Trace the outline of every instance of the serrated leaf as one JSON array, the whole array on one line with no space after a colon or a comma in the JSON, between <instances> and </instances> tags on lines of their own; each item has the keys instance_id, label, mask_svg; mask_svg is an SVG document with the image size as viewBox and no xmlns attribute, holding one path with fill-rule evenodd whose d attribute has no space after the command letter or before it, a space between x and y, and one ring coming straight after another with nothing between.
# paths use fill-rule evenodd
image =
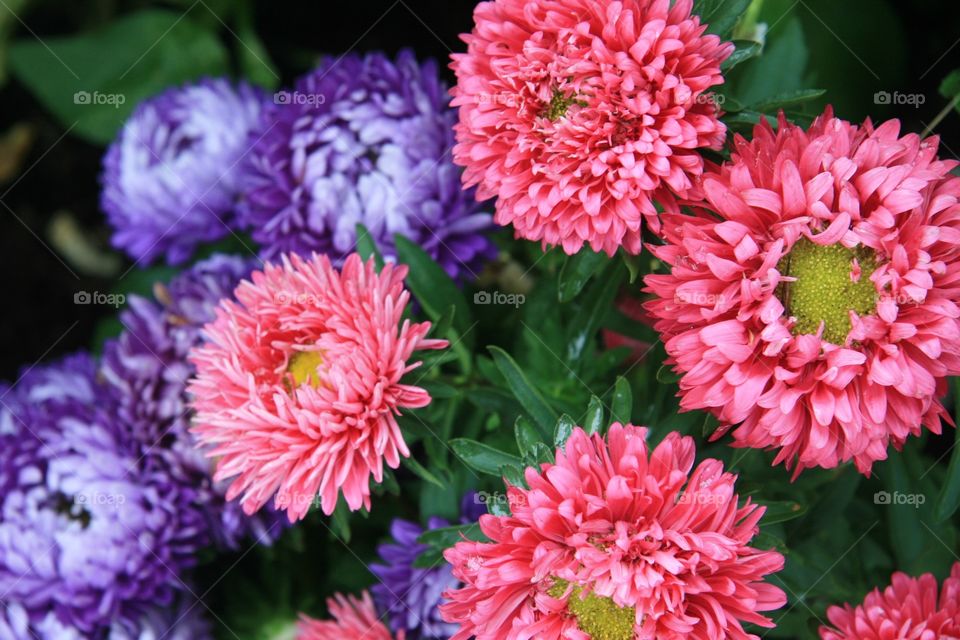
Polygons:
<instances>
[{"instance_id":1,"label":"serrated leaf","mask_svg":"<svg viewBox=\"0 0 960 640\"><path fill-rule=\"evenodd\" d=\"M616 381L611 406L611 422L619 422L623 424L627 424L631 421L632 407L632 392L629 384L625 378L621 376Z\"/></svg>"},{"instance_id":2,"label":"serrated leaf","mask_svg":"<svg viewBox=\"0 0 960 640\"><path fill-rule=\"evenodd\" d=\"M544 439L552 435L552 430L558 417L536 388L532 385L527 377L510 355L498 347L492 346L488 348L498 369L505 379L508 386L523 408L533 419Z\"/></svg>"},{"instance_id":3,"label":"serrated leaf","mask_svg":"<svg viewBox=\"0 0 960 640\"><path fill-rule=\"evenodd\" d=\"M31 36L14 42L9 49L10 66L14 74L65 127L92 142L103 144L111 142L120 127L139 102L168 88L206 76L222 76L228 71L228 57L225 48L213 32L196 23L192 17L173 11L149 9L127 14L96 30L65 37L45 37L42 42Z\"/></svg>"},{"instance_id":4,"label":"serrated leaf","mask_svg":"<svg viewBox=\"0 0 960 640\"><path fill-rule=\"evenodd\" d=\"M558 448L563 448L571 435L574 428L576 426L574 421L568 414L562 414L557 422L554 432L554 446Z\"/></svg>"},{"instance_id":5,"label":"serrated leaf","mask_svg":"<svg viewBox=\"0 0 960 640\"><path fill-rule=\"evenodd\" d=\"M450 441L450 445L456 455L474 470L491 475L499 477L501 467L508 465L523 466L521 459L515 456L473 440L464 438L458 438Z\"/></svg>"},{"instance_id":6,"label":"serrated leaf","mask_svg":"<svg viewBox=\"0 0 960 640\"><path fill-rule=\"evenodd\" d=\"M597 272L601 270L608 259L605 254L594 252L588 248L584 248L573 256L567 256L559 274L558 297L560 302L566 302L571 300L579 294L587 283Z\"/></svg>"},{"instance_id":7,"label":"serrated leaf","mask_svg":"<svg viewBox=\"0 0 960 640\"><path fill-rule=\"evenodd\" d=\"M601 400L596 396L591 396L583 423L583 429L589 435L601 432L604 426L604 409Z\"/></svg>"},{"instance_id":8,"label":"serrated leaf","mask_svg":"<svg viewBox=\"0 0 960 640\"><path fill-rule=\"evenodd\" d=\"M786 107L792 106L813 100L825 94L827 91L820 89L805 89L778 94L747 106L752 110L763 113L777 111Z\"/></svg>"}]
</instances>

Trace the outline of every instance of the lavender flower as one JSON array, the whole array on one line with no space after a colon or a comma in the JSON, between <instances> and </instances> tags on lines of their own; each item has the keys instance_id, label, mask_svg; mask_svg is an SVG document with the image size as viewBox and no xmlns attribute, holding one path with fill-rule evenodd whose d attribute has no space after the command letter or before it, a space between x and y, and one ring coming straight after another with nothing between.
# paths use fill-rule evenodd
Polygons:
<instances>
[{"instance_id":1,"label":"lavender flower","mask_svg":"<svg viewBox=\"0 0 960 640\"><path fill-rule=\"evenodd\" d=\"M486 234L491 227L491 216L481 211L473 190L461 190L460 172L450 159L456 116L433 62L419 64L410 51L403 51L394 62L380 54L325 59L317 69L300 79L292 92L280 92L263 113L263 133L248 161L244 198L239 211L240 222L251 230L267 259L289 251L307 255L313 251L328 254L334 262L342 261L355 247L357 223L363 224L386 257L395 256L394 235L398 233L421 245L454 277L472 276L495 251Z\"/></svg>"},{"instance_id":2,"label":"lavender flower","mask_svg":"<svg viewBox=\"0 0 960 640\"><path fill-rule=\"evenodd\" d=\"M428 549L427 545L418 543L417 539L425 530L420 525L403 519L394 519L390 530L393 542L379 546L378 553L385 563L371 565L371 570L380 582L371 588L377 608L388 615L390 629L395 632L405 631L406 640L447 639L457 631L457 625L444 622L439 612L443 592L460 584L453 575L449 564L442 562L431 568L419 568L413 566L418 556ZM471 491L464 498L461 505L461 523L473 522L487 511ZM435 517L429 519L427 530L451 526L447 520Z\"/></svg>"},{"instance_id":3,"label":"lavender flower","mask_svg":"<svg viewBox=\"0 0 960 640\"><path fill-rule=\"evenodd\" d=\"M194 494L158 468L144 465L116 410L117 404L109 388L95 381L95 364L87 355L78 355L51 366L39 366L25 373L14 388L0 387L0 448L4 453L0 476L0 588L5 603L16 603L17 610L6 607L4 624L18 626L29 620L48 638L70 638L65 630L76 630L80 637L94 637L115 621L135 621L148 606L168 604L180 583L180 573L192 564L202 536L201 516L193 506Z\"/></svg>"},{"instance_id":4,"label":"lavender flower","mask_svg":"<svg viewBox=\"0 0 960 640\"><path fill-rule=\"evenodd\" d=\"M121 416L131 429L131 433L146 464L168 471L172 477L195 492L196 504L204 515L205 528L211 540L222 548L236 548L247 535L261 542L271 542L283 529L283 518L269 509L253 517L244 514L238 503L225 501L226 485L212 482L212 464L198 448L189 430L191 416L186 391L187 380L195 373L187 360L189 349L200 342L202 325L214 318L216 305L223 298L231 298L235 287L251 270L251 262L232 256L214 256L181 273L169 285L156 287L156 301L132 296L127 310L120 316L125 332L105 346L100 374L116 392Z\"/></svg>"},{"instance_id":5,"label":"lavender flower","mask_svg":"<svg viewBox=\"0 0 960 640\"><path fill-rule=\"evenodd\" d=\"M260 92L241 82L235 89L226 79L213 79L169 90L141 104L128 120L105 156L101 204L114 230L113 245L127 252L134 260L150 262L163 254L172 265L187 260L197 245L224 237L235 223L234 212L239 186L239 166L249 147L251 132L258 122L264 98Z\"/></svg>"}]
</instances>

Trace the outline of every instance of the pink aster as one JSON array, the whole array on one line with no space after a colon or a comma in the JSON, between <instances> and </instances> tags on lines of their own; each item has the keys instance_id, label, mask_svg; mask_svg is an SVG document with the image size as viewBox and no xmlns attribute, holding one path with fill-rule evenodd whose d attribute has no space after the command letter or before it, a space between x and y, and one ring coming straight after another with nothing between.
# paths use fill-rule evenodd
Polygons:
<instances>
[{"instance_id":1,"label":"pink aster","mask_svg":"<svg viewBox=\"0 0 960 640\"><path fill-rule=\"evenodd\" d=\"M654 198L667 208L674 208L676 195L686 200L699 198L698 180L705 167L698 149L721 147L726 133L708 89L724 82L719 67L735 48L713 35L703 35L706 28L691 12L692 0L632 0L602 3L594 0L498 0L480 3L474 11L474 32L462 37L468 46L466 54L454 54L452 66L458 79L452 104L460 107L454 160L465 167L465 185L478 184L477 198L497 197L495 221L503 225L513 224L516 236L562 247L570 255L586 244L612 255L621 245L634 254L641 250L641 221L644 216L655 232L658 225Z\"/></svg>"},{"instance_id":2,"label":"pink aster","mask_svg":"<svg viewBox=\"0 0 960 640\"><path fill-rule=\"evenodd\" d=\"M670 275L648 275L645 288L658 298L647 304L680 381L681 409L707 409L721 421L715 438L732 428L735 447L780 448L775 461L801 469L818 466L828 469L852 458L861 472L869 474L873 461L885 459L889 443L899 449L909 435L919 435L922 426L939 434L942 419L950 420L939 399L946 393L946 377L960 374L960 204L960 180L948 174L958 163L937 159L938 139L899 134L899 121L859 126L837 119L829 109L807 131L781 120L776 133L767 123L756 128L752 142L737 136L732 160L717 174L703 177L707 211L694 215L667 214L664 218L664 245L650 249L670 267Z\"/></svg>"},{"instance_id":3,"label":"pink aster","mask_svg":"<svg viewBox=\"0 0 960 640\"><path fill-rule=\"evenodd\" d=\"M223 300L214 321L204 327L208 342L190 352L198 373L190 386L197 414L193 431L217 461L216 480L233 478L226 499L241 495L244 511L254 513L276 493L275 506L286 510L291 521L302 518L319 495L324 513L332 514L341 491L350 509L370 508L370 479L381 482L384 462L393 469L409 452L395 418L402 408L424 407L432 400L423 388L401 383L401 378L421 363L409 361L414 350L444 348L446 341L426 339L430 323L412 323L401 318L409 296L402 286L407 267L387 264L378 275L372 259L366 264L354 253L338 273L326 256L285 257L280 265L269 264L236 287L236 301Z\"/></svg>"},{"instance_id":4,"label":"pink aster","mask_svg":"<svg viewBox=\"0 0 960 640\"><path fill-rule=\"evenodd\" d=\"M707 459L694 468L694 439L671 432L651 453L646 442L647 428L612 425L607 438L576 428L563 449L556 451L556 463L526 470L525 479L530 488L508 487L511 516L482 515L479 526L491 542L461 541L444 554L464 586L447 592L440 612L447 621L462 625L451 640L530 640L564 640L740 639L757 637L745 632L741 623L774 626L761 612L774 610L785 604L785 593L762 578L783 568L784 558L778 553L749 547L765 509L746 500L741 506L734 490L735 475L724 472L721 461Z\"/></svg>"},{"instance_id":5,"label":"pink aster","mask_svg":"<svg viewBox=\"0 0 960 640\"><path fill-rule=\"evenodd\" d=\"M297 640L404 640L403 630L394 638L377 614L373 601L368 593L364 592L361 598L336 594L334 598L328 599L327 606L335 621L320 621L301 614L297 632Z\"/></svg>"},{"instance_id":6,"label":"pink aster","mask_svg":"<svg viewBox=\"0 0 960 640\"><path fill-rule=\"evenodd\" d=\"M827 613L832 627L823 626L820 630L821 640L943 640L960 638L960 563L956 563L938 594L937 579L930 573L917 578L898 572L893 575L892 584L883 591L876 589L865 597L864 603L853 608L849 605L830 607Z\"/></svg>"}]
</instances>

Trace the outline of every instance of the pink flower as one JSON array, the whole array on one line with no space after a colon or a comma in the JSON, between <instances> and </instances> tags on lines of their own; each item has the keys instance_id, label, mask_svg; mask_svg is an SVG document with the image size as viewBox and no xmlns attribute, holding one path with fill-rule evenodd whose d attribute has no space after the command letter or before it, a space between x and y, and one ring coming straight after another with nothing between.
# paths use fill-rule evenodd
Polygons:
<instances>
[{"instance_id":1,"label":"pink flower","mask_svg":"<svg viewBox=\"0 0 960 640\"><path fill-rule=\"evenodd\" d=\"M297 640L404 640L404 632L400 631L395 639L378 616L369 593L363 592L362 599L338 594L327 601L328 608L335 621L320 621L301 614L297 632Z\"/></svg>"},{"instance_id":2,"label":"pink flower","mask_svg":"<svg viewBox=\"0 0 960 640\"><path fill-rule=\"evenodd\" d=\"M444 554L464 586L444 594L449 601L440 608L444 619L462 626L452 639L503 640L590 640L756 638L742 630L742 622L773 626L760 612L777 609L786 602L782 590L761 581L763 577L784 567L783 555L749 547L764 509L747 500L739 507L732 474L725 473L719 460L704 460L694 471L694 440L672 432L650 453L644 428L614 424L607 439L575 429L563 450L557 449L556 462L524 472L529 489L508 487L511 517L481 516L480 528L493 542L461 541Z\"/></svg>"},{"instance_id":3,"label":"pink flower","mask_svg":"<svg viewBox=\"0 0 960 640\"><path fill-rule=\"evenodd\" d=\"M928 573L916 579L898 571L892 576L892 584L883 591L876 589L866 596L863 604L851 609L850 605L829 607L827 614L833 627L820 627L820 638L824 640L943 640L960 638L960 562L953 565L950 577L945 580L938 599L938 587L936 578Z\"/></svg>"},{"instance_id":4,"label":"pink flower","mask_svg":"<svg viewBox=\"0 0 960 640\"><path fill-rule=\"evenodd\" d=\"M817 466L829 468L852 458L861 472L868 474L874 461L885 459L888 443L900 448L909 435L919 435L922 425L939 434L941 417L950 420L939 399L946 392L946 377L960 373L960 204L960 179L948 175L957 162L937 160L938 140L910 134L900 137L898 121L858 126L836 119L829 110L806 131L781 119L777 133L767 124L756 127L752 142L737 136L733 158L718 174L703 177L707 211L691 216L669 214L664 217L664 246L650 248L670 269L670 275L648 275L645 289L658 297L647 305L680 381L681 408L710 410L722 422L716 438L735 425L734 446L780 449L775 461L801 469Z\"/></svg>"},{"instance_id":5,"label":"pink flower","mask_svg":"<svg viewBox=\"0 0 960 640\"><path fill-rule=\"evenodd\" d=\"M414 350L444 348L446 341L425 339L430 323L413 324L400 318L410 295L402 288L406 267L387 264L379 275L372 260L365 264L353 253L338 274L326 256L284 258L281 266L269 264L236 287L237 302L222 301L215 320L204 328L209 342L190 353L198 372L190 387L197 414L193 430L203 446L212 446L209 456L218 458L215 479L235 478L227 493L227 500L243 493L242 504L247 514L257 511L274 493L276 507L286 509L292 522L303 517L318 494L325 514L332 514L341 490L350 509L370 508L369 477L381 482L384 462L393 469L409 452L395 418L402 408L424 407L432 400L424 389L400 383L402 377L420 363L407 364Z\"/></svg>"},{"instance_id":6,"label":"pink flower","mask_svg":"<svg viewBox=\"0 0 960 640\"><path fill-rule=\"evenodd\" d=\"M475 29L463 38L469 47L466 54L454 54L452 66L458 79L452 104L460 107L454 159L466 168L463 181L469 186L479 184L477 198L498 197L495 220L502 225L513 224L517 236L559 246L572 255L585 244L612 255L621 245L634 254L641 250L641 220L644 216L655 231L658 226L654 197L666 208L675 208L674 194L686 199L699 199L698 181L705 164L697 149L721 147L726 134L708 90L723 81L719 66L735 48L703 33L707 27L691 14L692 0L630 0L599 3L594 0L497 0L478 4L474 13Z\"/></svg>"}]
</instances>

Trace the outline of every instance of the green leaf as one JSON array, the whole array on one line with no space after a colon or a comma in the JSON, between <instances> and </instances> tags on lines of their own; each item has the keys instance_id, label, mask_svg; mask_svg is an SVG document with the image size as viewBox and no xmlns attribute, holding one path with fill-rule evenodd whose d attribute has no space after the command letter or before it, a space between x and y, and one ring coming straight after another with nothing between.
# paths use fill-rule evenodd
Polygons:
<instances>
[{"instance_id":1,"label":"green leaf","mask_svg":"<svg viewBox=\"0 0 960 640\"><path fill-rule=\"evenodd\" d=\"M462 459L468 466L477 471L499 477L501 467L505 465L514 465L522 468L523 464L520 458L471 439L459 438L450 441L450 445L456 455Z\"/></svg>"},{"instance_id":2,"label":"green leaf","mask_svg":"<svg viewBox=\"0 0 960 640\"><path fill-rule=\"evenodd\" d=\"M701 17L701 22L708 25L707 33L725 36L731 32L740 18L746 11L750 4L751 0L695 0L693 12Z\"/></svg>"},{"instance_id":3,"label":"green leaf","mask_svg":"<svg viewBox=\"0 0 960 640\"><path fill-rule=\"evenodd\" d=\"M766 508L763 516L761 519L761 525L766 526L795 519L804 515L807 511L807 506L798 502L792 501L755 501Z\"/></svg>"},{"instance_id":4,"label":"green leaf","mask_svg":"<svg viewBox=\"0 0 960 640\"><path fill-rule=\"evenodd\" d=\"M951 457L947 472L935 506L935 517L941 522L951 517L960 506L960 428L956 428L955 433L955 440ZM960 378L953 378L954 402L956 407L955 412L960 419Z\"/></svg>"},{"instance_id":5,"label":"green leaf","mask_svg":"<svg viewBox=\"0 0 960 640\"><path fill-rule=\"evenodd\" d=\"M575 373L581 370L584 353L600 327L602 321L612 306L626 272L618 261L609 261L600 278L595 279L581 300L582 308L568 328L567 351L567 361Z\"/></svg>"},{"instance_id":6,"label":"green leaf","mask_svg":"<svg viewBox=\"0 0 960 640\"><path fill-rule=\"evenodd\" d=\"M541 441L541 437L536 429L525 416L517 416L515 423L515 436L520 454L524 456L532 453L534 446Z\"/></svg>"},{"instance_id":7,"label":"green leaf","mask_svg":"<svg viewBox=\"0 0 960 640\"><path fill-rule=\"evenodd\" d=\"M351 529L349 523L349 508L344 500L338 500L335 508L331 516L332 533L337 537L345 544L349 544L351 537Z\"/></svg>"},{"instance_id":8,"label":"green leaf","mask_svg":"<svg viewBox=\"0 0 960 640\"><path fill-rule=\"evenodd\" d=\"M426 531L418 537L417 541L422 544L426 544L434 548L445 549L453 546L458 542L464 539L475 541L486 541L488 540L480 529L479 524L474 523L431 529Z\"/></svg>"},{"instance_id":9,"label":"green leaf","mask_svg":"<svg viewBox=\"0 0 960 640\"><path fill-rule=\"evenodd\" d=\"M589 435L601 432L604 426L604 409L601 400L596 396L591 396L586 413L584 417L583 426L584 431Z\"/></svg>"},{"instance_id":10,"label":"green leaf","mask_svg":"<svg viewBox=\"0 0 960 640\"><path fill-rule=\"evenodd\" d=\"M414 568L433 569L445 561L440 548L430 547L425 551L416 557L412 565Z\"/></svg>"},{"instance_id":11,"label":"green leaf","mask_svg":"<svg viewBox=\"0 0 960 640\"><path fill-rule=\"evenodd\" d=\"M560 272L559 277L558 297L560 302L566 302L576 297L591 278L604 266L608 259L604 253L597 253L588 248L584 248L576 254L567 257Z\"/></svg>"},{"instance_id":12,"label":"green leaf","mask_svg":"<svg viewBox=\"0 0 960 640\"><path fill-rule=\"evenodd\" d=\"M265 46L256 31L254 5L253 0L245 0L237 4L236 32L237 50L239 57L239 62L244 75L254 83L268 89L275 89L280 82L280 76L272 62Z\"/></svg>"},{"instance_id":13,"label":"green leaf","mask_svg":"<svg viewBox=\"0 0 960 640\"><path fill-rule=\"evenodd\" d=\"M445 484L431 472L414 458L412 457L403 458L402 461L403 465L412 471L416 475L422 479L441 488L446 488Z\"/></svg>"},{"instance_id":14,"label":"green leaf","mask_svg":"<svg viewBox=\"0 0 960 640\"><path fill-rule=\"evenodd\" d=\"M642 271L642 263L639 256L630 254L625 251L620 251L624 265L627 267L629 276L628 279L629 284L635 283Z\"/></svg>"},{"instance_id":15,"label":"green leaf","mask_svg":"<svg viewBox=\"0 0 960 640\"><path fill-rule=\"evenodd\" d=\"M557 422L554 432L554 446L558 448L562 448L564 447L574 428L576 426L574 421L568 414L562 414Z\"/></svg>"},{"instance_id":16,"label":"green leaf","mask_svg":"<svg viewBox=\"0 0 960 640\"><path fill-rule=\"evenodd\" d=\"M632 392L629 384L624 377L619 376L616 381L611 406L611 422L619 422L623 424L627 424L631 421L632 407Z\"/></svg>"},{"instance_id":17,"label":"green leaf","mask_svg":"<svg viewBox=\"0 0 960 640\"><path fill-rule=\"evenodd\" d=\"M809 57L802 22L798 17L793 16L782 21L768 37L762 54L736 70L736 77L731 79L733 89L732 93L743 103L748 104L759 102L773 96L799 90L804 88L807 61Z\"/></svg>"},{"instance_id":18,"label":"green leaf","mask_svg":"<svg viewBox=\"0 0 960 640\"><path fill-rule=\"evenodd\" d=\"M214 33L201 27L188 16L178 12L150 9L127 14L99 29L72 36L44 38L42 42L33 36L16 41L10 48L10 63L13 73L64 126L92 142L104 144L111 141L124 121L139 102L168 88L206 76L219 76L227 73L227 52Z\"/></svg>"},{"instance_id":19,"label":"green leaf","mask_svg":"<svg viewBox=\"0 0 960 640\"><path fill-rule=\"evenodd\" d=\"M758 42L750 40L739 40L734 42L736 48L732 54L721 65L721 71L726 72L730 70L740 63L760 55L763 46Z\"/></svg>"},{"instance_id":20,"label":"green leaf","mask_svg":"<svg viewBox=\"0 0 960 640\"><path fill-rule=\"evenodd\" d=\"M524 475L525 467L518 467L514 465L503 465L500 469L500 474L503 479L512 486L526 488L526 481ZM488 503L496 503L500 500L495 499L491 500L489 493L487 499ZM505 502L505 497L500 494L493 494L494 498L502 498Z\"/></svg>"},{"instance_id":21,"label":"green leaf","mask_svg":"<svg viewBox=\"0 0 960 640\"><path fill-rule=\"evenodd\" d=\"M951 99L960 94L960 69L955 69L946 76L940 84L939 91L942 96L946 98Z\"/></svg>"},{"instance_id":22,"label":"green leaf","mask_svg":"<svg viewBox=\"0 0 960 640\"><path fill-rule=\"evenodd\" d=\"M917 508L905 499L898 499L902 496L911 497L917 495L904 461L904 453L896 453L891 455L877 476L882 478L886 487L886 500L881 493L874 496L874 501L885 513L892 547L897 557L898 566L909 567L923 551L927 531L921 526Z\"/></svg>"},{"instance_id":23,"label":"green leaf","mask_svg":"<svg viewBox=\"0 0 960 640\"><path fill-rule=\"evenodd\" d=\"M356 251L365 262L373 255L378 269L382 269L384 265L384 260L372 236L363 224L359 223L356 226Z\"/></svg>"},{"instance_id":24,"label":"green leaf","mask_svg":"<svg viewBox=\"0 0 960 640\"><path fill-rule=\"evenodd\" d=\"M420 247L402 235L396 234L395 241L399 261L409 266L409 272L405 282L432 320L439 320L445 311L451 306L455 307L453 325L459 335L466 341L472 324L472 313L462 292L444 270Z\"/></svg>"},{"instance_id":25,"label":"green leaf","mask_svg":"<svg viewBox=\"0 0 960 640\"><path fill-rule=\"evenodd\" d=\"M681 378L680 374L673 371L670 365L663 364L659 367L656 374L656 380L662 384L672 384L678 382Z\"/></svg>"},{"instance_id":26,"label":"green leaf","mask_svg":"<svg viewBox=\"0 0 960 640\"><path fill-rule=\"evenodd\" d=\"M755 103L748 106L753 110L760 112L774 112L787 107L813 100L825 94L827 91L820 89L805 89L778 94Z\"/></svg>"},{"instance_id":27,"label":"green leaf","mask_svg":"<svg viewBox=\"0 0 960 640\"><path fill-rule=\"evenodd\" d=\"M497 367L506 380L507 385L525 410L535 421L544 439L550 436L557 419L557 415L540 393L530 382L526 375L509 354L499 347L490 346L488 349Z\"/></svg>"}]
</instances>

